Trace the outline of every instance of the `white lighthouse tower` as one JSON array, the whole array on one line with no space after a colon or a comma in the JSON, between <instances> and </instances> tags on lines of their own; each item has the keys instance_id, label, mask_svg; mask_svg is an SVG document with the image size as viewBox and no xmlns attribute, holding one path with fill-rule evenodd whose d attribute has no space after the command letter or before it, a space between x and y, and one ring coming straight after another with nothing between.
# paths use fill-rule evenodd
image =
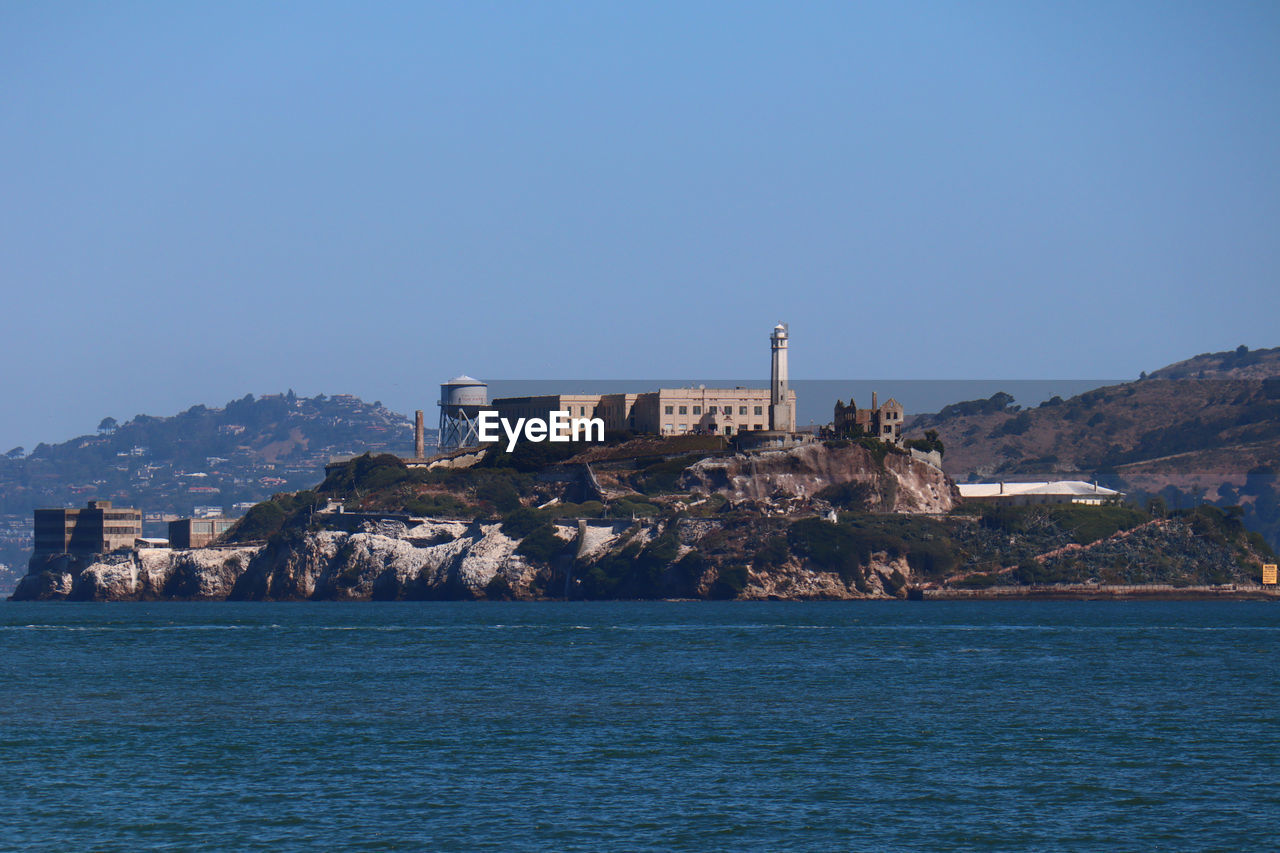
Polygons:
<instances>
[{"instance_id":1,"label":"white lighthouse tower","mask_svg":"<svg viewBox=\"0 0 1280 853\"><path fill-rule=\"evenodd\" d=\"M771 400L769 416L769 430L774 431L790 431L794 422L791 410L788 376L788 348L789 332L788 325L780 322L773 330L770 338L772 355L771 366Z\"/></svg>"}]
</instances>

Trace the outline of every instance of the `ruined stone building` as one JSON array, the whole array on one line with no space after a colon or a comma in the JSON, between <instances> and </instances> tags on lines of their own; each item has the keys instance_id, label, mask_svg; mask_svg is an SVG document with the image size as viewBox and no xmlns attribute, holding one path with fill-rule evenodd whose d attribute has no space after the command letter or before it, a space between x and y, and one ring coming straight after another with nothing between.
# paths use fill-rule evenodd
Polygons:
<instances>
[{"instance_id":1,"label":"ruined stone building","mask_svg":"<svg viewBox=\"0 0 1280 853\"><path fill-rule=\"evenodd\" d=\"M846 437L873 436L890 443L901 444L901 434L905 411L902 405L892 397L883 404L878 404L876 392L873 391L871 409L858 409L853 399L846 405L840 400L836 401L832 426L835 437Z\"/></svg>"}]
</instances>

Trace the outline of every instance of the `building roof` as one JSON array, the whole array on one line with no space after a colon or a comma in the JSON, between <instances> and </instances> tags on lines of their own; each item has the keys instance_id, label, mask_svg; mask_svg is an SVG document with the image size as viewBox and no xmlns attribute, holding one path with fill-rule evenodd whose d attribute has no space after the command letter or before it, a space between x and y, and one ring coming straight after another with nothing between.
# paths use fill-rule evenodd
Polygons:
<instances>
[{"instance_id":1,"label":"building roof","mask_svg":"<svg viewBox=\"0 0 1280 853\"><path fill-rule=\"evenodd\" d=\"M1113 497L1121 495L1121 492L1082 481L1048 481L1044 482L1017 482L957 484L962 498L975 498L1026 495L1057 495Z\"/></svg>"}]
</instances>

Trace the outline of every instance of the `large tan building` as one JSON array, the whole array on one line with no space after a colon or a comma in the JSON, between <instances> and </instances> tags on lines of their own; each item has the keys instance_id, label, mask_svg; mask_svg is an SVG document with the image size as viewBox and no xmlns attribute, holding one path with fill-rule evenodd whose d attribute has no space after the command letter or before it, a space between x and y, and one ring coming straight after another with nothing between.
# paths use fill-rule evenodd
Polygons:
<instances>
[{"instance_id":1,"label":"large tan building","mask_svg":"<svg viewBox=\"0 0 1280 853\"><path fill-rule=\"evenodd\" d=\"M733 435L740 432L770 430L771 390L750 388L716 389L697 387L628 394L570 394L504 398L495 399L490 405L502 418L548 418L553 411L562 411L572 418L601 418L607 432L624 431L647 434L669 435L698 434ZM781 429L790 432L795 430L795 392L787 390L785 412L788 420Z\"/></svg>"},{"instance_id":2,"label":"large tan building","mask_svg":"<svg viewBox=\"0 0 1280 853\"><path fill-rule=\"evenodd\" d=\"M652 392L608 394L569 394L498 398L486 406L508 420L533 417L547 419L553 411L564 411L570 418L601 418L607 432L630 432L662 435L707 434L732 436L738 433L764 431L795 432L796 394L789 388L787 357L789 332L785 324L777 324L770 337L772 361L769 388L710 389L702 386L696 388L662 389Z\"/></svg>"},{"instance_id":3,"label":"large tan building","mask_svg":"<svg viewBox=\"0 0 1280 853\"><path fill-rule=\"evenodd\" d=\"M691 433L728 435L744 432L769 430L775 427L770 423L771 390L746 388L712 389L711 388L661 389L639 404L641 431L665 435L677 435ZM790 390L785 398L789 404L786 408L787 422L776 426L779 431L794 431L795 392Z\"/></svg>"},{"instance_id":4,"label":"large tan building","mask_svg":"<svg viewBox=\"0 0 1280 853\"><path fill-rule=\"evenodd\" d=\"M35 509L34 514L34 549L37 554L94 554L110 552L120 548L133 548L136 539L142 537L142 512L138 509L123 507L113 507L110 500L90 500L85 508L73 509Z\"/></svg>"}]
</instances>

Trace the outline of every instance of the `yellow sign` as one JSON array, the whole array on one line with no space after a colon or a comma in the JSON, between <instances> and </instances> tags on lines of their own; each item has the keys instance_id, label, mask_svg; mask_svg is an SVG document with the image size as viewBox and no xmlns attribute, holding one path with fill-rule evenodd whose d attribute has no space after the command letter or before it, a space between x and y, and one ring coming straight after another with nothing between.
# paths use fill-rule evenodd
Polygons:
<instances>
[{"instance_id":1,"label":"yellow sign","mask_svg":"<svg viewBox=\"0 0 1280 853\"><path fill-rule=\"evenodd\" d=\"M1262 583L1265 585L1277 585L1277 564L1264 564L1262 574Z\"/></svg>"}]
</instances>

